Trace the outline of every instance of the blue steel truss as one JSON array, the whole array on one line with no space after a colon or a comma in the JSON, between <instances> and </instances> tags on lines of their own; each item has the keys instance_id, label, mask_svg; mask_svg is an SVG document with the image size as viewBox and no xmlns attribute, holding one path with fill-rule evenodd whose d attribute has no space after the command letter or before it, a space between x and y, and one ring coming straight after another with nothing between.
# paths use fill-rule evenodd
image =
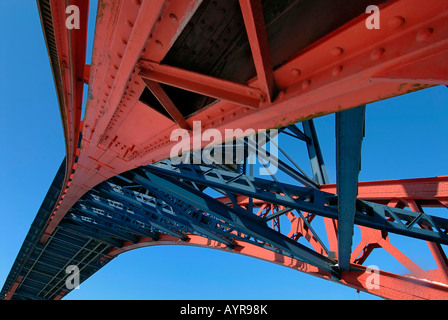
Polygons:
<instances>
[{"instance_id":1,"label":"blue steel truss","mask_svg":"<svg viewBox=\"0 0 448 320\"><path fill-rule=\"evenodd\" d=\"M253 244L316 266L337 280L340 272L348 268L348 257L343 255L338 262L311 224L312 216L322 216L343 222L345 230L340 239L349 255L354 224L448 245L448 219L356 199L356 189L363 129L363 107L339 115L337 119L336 134L338 149L338 196L317 190L320 184L329 182L312 119L303 123L303 132L295 125L280 130L281 134L292 136L307 144L312 174L311 178L280 148L293 165L278 161L279 170L291 177L298 184L289 184L279 181L274 174L268 179L253 176L249 165L246 161L238 166L208 164L174 164L168 160L135 169L112 178L98 185L82 197L69 211L45 245L39 242L46 224L58 198L64 177L65 162L63 162L33 223L2 290L1 294L4 298L16 283L17 288L10 299L52 299L59 298L71 291L66 286L67 266L76 265L80 270L80 281L84 281L112 260L107 256L113 249L122 247L126 243L137 243L141 237L148 237L157 242L161 234L167 234L186 242L191 235L198 235L220 242L232 250L241 241ZM305 224L322 247L324 252L319 252L280 229L277 225L284 214L294 212ZM264 215L258 213L260 208L255 205L256 200L271 204L275 209ZM247 204L240 204L237 200L240 195L248 198ZM246 141L245 157L250 154L250 145ZM221 195L221 199L211 195L210 190Z\"/></svg>"}]
</instances>

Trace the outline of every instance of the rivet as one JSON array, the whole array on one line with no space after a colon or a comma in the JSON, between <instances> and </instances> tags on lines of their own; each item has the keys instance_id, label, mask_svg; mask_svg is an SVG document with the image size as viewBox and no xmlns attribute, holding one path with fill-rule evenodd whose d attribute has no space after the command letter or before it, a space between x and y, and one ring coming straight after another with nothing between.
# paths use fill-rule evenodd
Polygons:
<instances>
[{"instance_id":1,"label":"rivet","mask_svg":"<svg viewBox=\"0 0 448 320\"><path fill-rule=\"evenodd\" d=\"M344 51L343 48L339 47L335 47L331 49L331 54L334 56L338 56L342 55Z\"/></svg>"},{"instance_id":2,"label":"rivet","mask_svg":"<svg viewBox=\"0 0 448 320\"><path fill-rule=\"evenodd\" d=\"M310 80L306 80L302 82L302 89L304 89L304 90L310 87L311 83L311 82Z\"/></svg>"},{"instance_id":3,"label":"rivet","mask_svg":"<svg viewBox=\"0 0 448 320\"><path fill-rule=\"evenodd\" d=\"M175 22L178 20L177 16L175 14L171 13L169 16L170 20L171 20Z\"/></svg>"},{"instance_id":4,"label":"rivet","mask_svg":"<svg viewBox=\"0 0 448 320\"><path fill-rule=\"evenodd\" d=\"M434 31L434 29L432 28L427 28L422 30L417 34L416 39L417 41L421 42L426 40L431 36Z\"/></svg>"},{"instance_id":5,"label":"rivet","mask_svg":"<svg viewBox=\"0 0 448 320\"><path fill-rule=\"evenodd\" d=\"M300 69L294 68L291 70L291 74L294 76L299 76L301 73Z\"/></svg>"},{"instance_id":6,"label":"rivet","mask_svg":"<svg viewBox=\"0 0 448 320\"><path fill-rule=\"evenodd\" d=\"M370 58L374 61L380 59L383 55L385 51L385 49L381 48L374 50L371 54Z\"/></svg>"},{"instance_id":7,"label":"rivet","mask_svg":"<svg viewBox=\"0 0 448 320\"><path fill-rule=\"evenodd\" d=\"M278 94L278 99L283 99L285 95L285 91L280 91Z\"/></svg>"},{"instance_id":8,"label":"rivet","mask_svg":"<svg viewBox=\"0 0 448 320\"><path fill-rule=\"evenodd\" d=\"M388 23L390 28L395 29L399 28L400 27L405 24L405 19L403 17L399 16L395 16L391 18Z\"/></svg>"},{"instance_id":9,"label":"rivet","mask_svg":"<svg viewBox=\"0 0 448 320\"><path fill-rule=\"evenodd\" d=\"M332 71L332 75L335 76L339 75L342 71L343 70L343 66L339 66L335 67Z\"/></svg>"},{"instance_id":10,"label":"rivet","mask_svg":"<svg viewBox=\"0 0 448 320\"><path fill-rule=\"evenodd\" d=\"M162 47L163 45L161 41L157 40L156 39L155 43L158 47Z\"/></svg>"}]
</instances>

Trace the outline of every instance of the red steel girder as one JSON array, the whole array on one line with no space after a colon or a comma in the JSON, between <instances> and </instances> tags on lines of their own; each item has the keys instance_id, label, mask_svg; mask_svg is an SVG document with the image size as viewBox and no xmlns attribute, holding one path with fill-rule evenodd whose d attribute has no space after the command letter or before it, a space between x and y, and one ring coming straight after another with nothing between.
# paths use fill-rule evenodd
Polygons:
<instances>
[{"instance_id":1,"label":"red steel girder","mask_svg":"<svg viewBox=\"0 0 448 320\"><path fill-rule=\"evenodd\" d=\"M259 84L263 92L267 97L268 102L272 102L274 99L275 87L273 69L269 45L263 13L263 8L261 0L239 0L241 9L248 36Z\"/></svg>"},{"instance_id":2,"label":"red steel girder","mask_svg":"<svg viewBox=\"0 0 448 320\"><path fill-rule=\"evenodd\" d=\"M353 107L356 101L369 102L437 84L447 84L448 69L446 65L447 51L446 5L432 1L419 13L416 8L406 8L403 1L393 1L380 9L386 14L390 36L378 31L371 38L361 29L363 17L351 22L301 52L273 73L269 59L266 35L263 27L260 2L240 0L258 77L242 85L180 69L178 81L167 83L189 90L184 84L196 77L197 84L207 79L220 86L224 83L230 90L223 96L222 86L215 97L221 100L186 121L159 89L155 94L173 118L174 122L184 128L189 128L189 122L199 119L208 127L227 128L269 128ZM143 134L147 126L142 126L135 129L142 142L120 147L132 137L123 135L124 129L135 124L127 119L152 114L142 110L137 98L147 82L140 79L153 70L166 70L167 75L172 76L174 67L160 64L188 20L202 1L158 1L152 8L149 1L134 1L134 7L103 0L98 20L100 29L95 44L97 59L91 68L85 65L85 51L88 1L69 1L81 8L81 30L64 29L65 17L64 6L59 2L50 0L59 63L52 64L55 75L60 74L61 79L56 81L66 141L68 162L65 186L43 240L50 235L69 207L97 182L134 167L161 159L166 156L170 145L166 133L173 129L173 121L158 122L157 133L149 138ZM387 236L379 231L362 228L363 239L352 254L352 267L357 271L343 272L339 281L349 286L388 298L399 299L447 299L447 259L440 244L428 243L439 268L437 272L423 270L390 243ZM360 183L360 198L396 205L407 205L414 211L421 211L421 206L448 206L446 191L446 177ZM413 273L403 276L380 271L381 288L373 290L366 288L368 275L361 263L375 247L382 246ZM329 275L317 268L259 247L242 242L233 251L291 267L330 280ZM290 237L304 236L317 251L325 251L307 228L313 217L299 219L289 212L285 214L291 221ZM78 147L79 134L83 129L81 115L82 83L98 84L87 115L84 131L89 136L82 141L82 151ZM106 259L137 247L160 244L179 244L179 240L163 235L161 241L156 243L148 238L142 238L138 244L127 244L110 252ZM187 244L227 250L222 243L192 235ZM273 101L274 83L278 85L281 94ZM212 86L207 87L194 91L208 96ZM9 298L21 282L20 276L9 292ZM325 49L337 58L337 63L327 59ZM280 228L279 221L273 218L273 229ZM150 82L153 92L161 87L154 82ZM245 99L255 94L255 98L249 104ZM126 112L124 100L132 101ZM240 96L234 94L241 88L245 90ZM334 186L321 186L330 192ZM118 51L120 41L126 48ZM337 238L327 229L329 238ZM106 77L112 79L112 84L105 82ZM360 95L353 99L349 96L354 93ZM332 46L340 40L344 45ZM116 74L108 73L109 69L115 70ZM268 95L268 101L264 101L264 94ZM99 110L102 116L95 117ZM65 292L56 297L61 298Z\"/></svg>"},{"instance_id":3,"label":"red steel girder","mask_svg":"<svg viewBox=\"0 0 448 320\"><path fill-rule=\"evenodd\" d=\"M346 109L438 84L448 84L448 71L446 65L448 54L448 2L428 0L423 8L417 0L391 1L381 7L381 29L369 31L365 26L366 15L360 16L304 49L273 72L273 81L269 78L271 68L263 53L267 52L266 39L254 39L254 35L264 35L264 31L258 27L260 9L250 15L243 5L243 16L251 18L245 21L258 76L244 84L237 83L196 73L161 63L183 29L200 5L201 1L132 1L125 6L123 1L104 0L99 8L89 83L92 95L88 100L84 122L80 122L79 88L84 81L85 42L83 37L74 36L75 31L67 31L65 27L65 8L52 1L53 26L58 37L58 56L68 58L59 64L70 70L56 86L63 84L64 90L59 89L60 98L71 102L70 107L60 104L68 148L67 157L79 156L78 162L68 166L64 191L45 230L44 242L75 202L96 184L122 172L166 158L175 142L169 140L171 131L179 125L138 100L146 85L142 77L220 99L188 117L185 122L191 127L193 121L201 121L203 128L215 128L222 132L226 129L264 129L278 127ZM397 298L412 291L411 297L446 297L446 286L436 283L425 283L435 291L418 292L425 281L381 272L381 276L389 283L380 296ZM342 281L363 291L365 272L342 274ZM429 194L426 202L446 204L448 198L437 193ZM273 87L273 82L279 92L273 101L263 101L263 91L270 92ZM392 286L405 284L418 283L411 291L396 293ZM82 127L83 140L79 151L76 140ZM389 199L414 199L389 194ZM83 25L80 35L88 29ZM265 257L265 253L259 253L258 258ZM388 247L387 240L380 243ZM87 8L80 0L80 7ZM314 273L306 266L306 272Z\"/></svg>"},{"instance_id":4,"label":"red steel girder","mask_svg":"<svg viewBox=\"0 0 448 320\"><path fill-rule=\"evenodd\" d=\"M111 90L112 94L107 93L103 101L111 106L119 103L124 93L128 80L129 76L134 69L148 38L150 32L153 25L157 20L159 12L166 2L161 0L156 2L151 2L147 1L141 6L134 3L134 7L130 6L126 6L127 10L122 9L125 13L120 15L120 8L123 8L121 1L115 1L105 2L98 7L95 43L93 61L95 65L91 67L91 79L90 84L92 91L105 85L103 81L104 73L108 68L117 71L114 75L110 75L110 80L116 80L107 85ZM61 204L61 201L56 208L54 213L50 219L49 224L41 241L46 241L64 215L55 215ZM114 25L118 22L125 23L129 29L131 24L137 23L136 27L131 29L132 32L127 32L127 36L122 38L118 35L106 32L117 25ZM112 57L121 62L117 64L102 66L102 60L109 55L112 50L117 55L120 44L124 51L118 56ZM103 123L107 124L110 120L111 114L105 113L103 119ZM54 16L60 18L65 17L65 10L64 13L54 14ZM92 142L101 138L101 136L94 136ZM69 210L63 204L60 211ZM72 197L70 191L66 199L68 199ZM104 46L104 42L109 43L111 46ZM132 46L127 47L128 42L132 43ZM82 28L87 33L87 27ZM73 184L71 184L71 190L73 190ZM64 27L60 26L57 28L61 29ZM108 60L113 62L113 58ZM90 122L87 127L91 126Z\"/></svg>"},{"instance_id":5,"label":"red steel girder","mask_svg":"<svg viewBox=\"0 0 448 320\"><path fill-rule=\"evenodd\" d=\"M144 79L148 79L190 91L222 100L228 101L243 105L250 108L256 108L262 103L263 93L257 88L252 87L194 72L170 66L157 64L150 61L141 61L142 70L140 76Z\"/></svg>"},{"instance_id":6,"label":"red steel girder","mask_svg":"<svg viewBox=\"0 0 448 320\"><path fill-rule=\"evenodd\" d=\"M46 36L47 47L51 56L51 50L57 50L58 63L52 63L53 74L57 77L60 77L59 82L55 79L66 144L66 150L68 167L71 169L75 161L76 151L78 147L79 135L82 130L82 125L81 120L83 89L85 76L85 71L89 70L85 67L87 39L87 26L88 18L89 0L74 0L69 3L55 0L50 0L49 3L51 13L54 32L54 38ZM66 24L67 16L66 9L69 4L79 8L79 28L67 28ZM48 23L46 19L42 19L43 24Z\"/></svg>"},{"instance_id":7,"label":"red steel girder","mask_svg":"<svg viewBox=\"0 0 448 320\"><path fill-rule=\"evenodd\" d=\"M418 200L420 205L427 207L444 207L448 208L448 176L438 176L440 177L409 179L400 179L376 181L358 182L358 199L384 204L397 203L400 201L406 202ZM321 191L336 194L336 184L329 184L319 186ZM238 204L243 205L248 204L249 198L241 195L236 198ZM230 199L226 197L222 197L218 199L224 203L231 203ZM253 198L254 204L262 206L264 202Z\"/></svg>"},{"instance_id":8,"label":"red steel girder","mask_svg":"<svg viewBox=\"0 0 448 320\"><path fill-rule=\"evenodd\" d=\"M365 266L354 264L350 264L354 271L347 272L343 272L340 280L332 279L329 274L316 267L298 260L285 256L255 245L239 241L237 247L233 250L218 242L200 236L189 234L187 241L181 241L177 238L167 235L161 235L159 239L155 241L150 238L142 238L136 243L125 243L122 248L113 249L103 259L109 259L117 256L122 253L132 250L145 247L161 245L185 245L216 249L245 255L281 265L327 280L334 281L351 287L355 289L373 294L387 299L404 300L439 299L446 299L448 295L448 285L435 281L421 279L407 275L400 275L383 271L378 271L378 287L373 288L369 286L370 282L369 278L370 274Z\"/></svg>"},{"instance_id":9,"label":"red steel girder","mask_svg":"<svg viewBox=\"0 0 448 320\"><path fill-rule=\"evenodd\" d=\"M390 180L382 181L360 182L358 185L358 198L383 204L387 204L392 200L403 200L407 201L412 200L418 200L422 205L430 207L448 207L448 176L439 176L439 177L412 179ZM336 185L333 184L319 186L321 190L330 193L336 193Z\"/></svg>"},{"instance_id":10,"label":"red steel girder","mask_svg":"<svg viewBox=\"0 0 448 320\"><path fill-rule=\"evenodd\" d=\"M81 122L83 89L89 67L85 66L86 57L88 12L89 6L89 0L73 0L70 4L76 6L79 10L79 28L67 28L66 23L67 15L66 11L69 4L57 0L50 0L45 3L42 1L38 2L38 6L41 18L41 22L44 27L44 34L47 47L51 61L51 66L55 82L66 146L66 173L63 191L59 196L57 207L61 203L70 184L71 174L76 168L76 158L79 154L79 140L82 129L82 120ZM51 27L47 17L49 14L53 17ZM54 29L54 33L45 32L46 28Z\"/></svg>"},{"instance_id":11,"label":"red steel girder","mask_svg":"<svg viewBox=\"0 0 448 320\"><path fill-rule=\"evenodd\" d=\"M345 25L300 53L274 72L275 81L280 93L275 101L253 109L223 99L189 117L186 121L191 126L193 121L201 121L204 129L212 127L222 131L229 128L262 129L280 126L396 95L423 88L435 84L432 79L417 84L385 81L378 81L378 76L406 65L420 78L422 67L427 64L428 58L436 66L443 66L448 50L446 17L448 12L446 3L432 0L422 9L414 2L395 1L382 7L381 16L384 23L380 30L368 30L365 26L365 15ZM91 73L91 88L93 98L89 99L84 124L82 150L70 189L46 232L50 233L67 211L85 192L98 183L121 172L166 158L174 144L169 138L172 130L177 127L176 123L144 105L138 98L145 85L138 75L140 63L153 65L155 70L171 70L175 67L157 64L169 50L170 45L199 5L198 1L172 1L168 7L162 0L157 8L143 1L140 5L120 6L120 2L112 2L100 10L101 19L97 24ZM447 74L441 67L434 79L446 78ZM432 31L425 40L418 35L429 27ZM401 25L392 23L401 17L407 22ZM187 77L178 81L186 83L193 81ZM246 85L256 88L256 79ZM150 74L151 70L143 68L141 72ZM189 10L181 11L177 8L186 6ZM185 70L178 70L184 74L190 74ZM141 53L143 60L138 60Z\"/></svg>"}]
</instances>

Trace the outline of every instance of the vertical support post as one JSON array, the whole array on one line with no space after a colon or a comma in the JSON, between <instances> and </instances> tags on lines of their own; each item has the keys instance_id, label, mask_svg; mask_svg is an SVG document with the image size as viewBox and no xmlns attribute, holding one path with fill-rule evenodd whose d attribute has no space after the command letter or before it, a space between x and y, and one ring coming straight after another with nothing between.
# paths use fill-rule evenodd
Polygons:
<instances>
[{"instance_id":1,"label":"vertical support post","mask_svg":"<svg viewBox=\"0 0 448 320\"><path fill-rule=\"evenodd\" d=\"M352 241L354 230L354 220L356 200L358 193L358 179L361 161L361 148L364 135L365 113L365 105L355 108L336 113L336 152L337 174L338 214L338 258L340 271L349 271Z\"/></svg>"}]
</instances>

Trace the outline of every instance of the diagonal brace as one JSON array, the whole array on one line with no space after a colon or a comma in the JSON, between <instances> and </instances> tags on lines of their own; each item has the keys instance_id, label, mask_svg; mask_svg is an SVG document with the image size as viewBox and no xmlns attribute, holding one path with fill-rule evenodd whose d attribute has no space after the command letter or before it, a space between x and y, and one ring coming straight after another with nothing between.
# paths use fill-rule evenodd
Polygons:
<instances>
[{"instance_id":1,"label":"diagonal brace","mask_svg":"<svg viewBox=\"0 0 448 320\"><path fill-rule=\"evenodd\" d=\"M244 233L264 241L284 251L298 259L316 266L335 276L334 261L326 257L321 255L305 246L296 242L289 238L271 229L264 223L263 219L251 214L245 214L232 208L180 181L167 177L163 177L145 170L147 179L143 179L137 175L134 179L142 184L148 183L159 189L169 193L174 197L180 200L190 204L199 209L209 213L233 225Z\"/></svg>"},{"instance_id":2,"label":"diagonal brace","mask_svg":"<svg viewBox=\"0 0 448 320\"><path fill-rule=\"evenodd\" d=\"M261 0L241 0L239 1L251 49L259 84L264 94L266 94L268 102L272 102L274 98L275 90L274 76L269 45Z\"/></svg>"}]
</instances>

